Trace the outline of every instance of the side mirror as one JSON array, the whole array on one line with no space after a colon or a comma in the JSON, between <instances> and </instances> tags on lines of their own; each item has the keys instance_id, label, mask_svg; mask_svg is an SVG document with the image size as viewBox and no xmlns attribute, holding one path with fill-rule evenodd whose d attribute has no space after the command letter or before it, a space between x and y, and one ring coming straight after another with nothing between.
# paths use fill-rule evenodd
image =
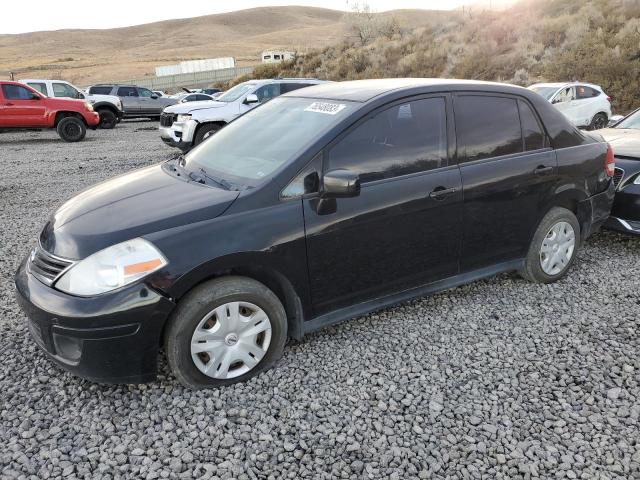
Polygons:
<instances>
[{"instance_id":1,"label":"side mirror","mask_svg":"<svg viewBox=\"0 0 640 480\"><path fill-rule=\"evenodd\" d=\"M154 94L149 98L154 99L158 99L159 97L155 94Z\"/></svg>"},{"instance_id":2,"label":"side mirror","mask_svg":"<svg viewBox=\"0 0 640 480\"><path fill-rule=\"evenodd\" d=\"M259 99L257 95L255 94L248 94L246 98L244 103L247 104L252 104L259 103Z\"/></svg>"},{"instance_id":3,"label":"side mirror","mask_svg":"<svg viewBox=\"0 0 640 480\"><path fill-rule=\"evenodd\" d=\"M610 119L607 126L610 127L615 125L625 118L623 115L613 115Z\"/></svg>"},{"instance_id":4,"label":"side mirror","mask_svg":"<svg viewBox=\"0 0 640 480\"><path fill-rule=\"evenodd\" d=\"M322 193L322 198L345 198L358 196L360 193L360 183L359 176L355 173L346 169L336 169L325 173L323 178Z\"/></svg>"},{"instance_id":5,"label":"side mirror","mask_svg":"<svg viewBox=\"0 0 640 480\"><path fill-rule=\"evenodd\" d=\"M31 95L30 99L33 100L41 100L39 99L43 98L35 93L31 93Z\"/></svg>"}]
</instances>

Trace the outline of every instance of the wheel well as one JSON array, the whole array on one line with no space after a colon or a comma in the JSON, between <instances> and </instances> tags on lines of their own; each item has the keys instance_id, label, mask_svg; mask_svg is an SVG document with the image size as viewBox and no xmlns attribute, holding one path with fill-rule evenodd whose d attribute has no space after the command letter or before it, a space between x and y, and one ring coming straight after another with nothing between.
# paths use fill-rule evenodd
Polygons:
<instances>
[{"instance_id":1,"label":"wheel well","mask_svg":"<svg viewBox=\"0 0 640 480\"><path fill-rule=\"evenodd\" d=\"M302 339L302 331L303 313L301 301L292 285L284 275L274 271L258 267L248 267L235 267L215 272L203 279L198 283L193 285L189 291L201 284L208 281L226 276L240 276L250 278L263 284L276 295L284 307L287 318L288 336L297 340ZM168 322L165 322L161 337L162 342ZM180 298L176 299L179 302L182 297L188 293L188 290Z\"/></svg>"},{"instance_id":2,"label":"wheel well","mask_svg":"<svg viewBox=\"0 0 640 480\"><path fill-rule=\"evenodd\" d=\"M84 122L82 123L85 123L84 118L79 113L75 112L70 112L60 111L56 113L56 115L54 124L54 128L57 127L59 122L64 118L70 117L74 117L78 118Z\"/></svg>"},{"instance_id":3,"label":"wheel well","mask_svg":"<svg viewBox=\"0 0 640 480\"><path fill-rule=\"evenodd\" d=\"M557 202L555 206L565 208L573 213L576 217L580 226L581 236L584 240L584 235L588 226L590 212L586 212L586 208L580 208L580 202L573 198L566 198Z\"/></svg>"},{"instance_id":4,"label":"wheel well","mask_svg":"<svg viewBox=\"0 0 640 480\"><path fill-rule=\"evenodd\" d=\"M200 129L207 125L217 125L221 127L225 126L228 123L221 121L215 121L213 122L208 122L202 123L197 126L195 131L194 134L194 140Z\"/></svg>"},{"instance_id":5,"label":"wheel well","mask_svg":"<svg viewBox=\"0 0 640 480\"><path fill-rule=\"evenodd\" d=\"M95 106L95 110L98 112L100 112L102 110L106 110L110 111L116 115L117 115L117 110L114 106L107 104L103 104L101 105Z\"/></svg>"}]
</instances>

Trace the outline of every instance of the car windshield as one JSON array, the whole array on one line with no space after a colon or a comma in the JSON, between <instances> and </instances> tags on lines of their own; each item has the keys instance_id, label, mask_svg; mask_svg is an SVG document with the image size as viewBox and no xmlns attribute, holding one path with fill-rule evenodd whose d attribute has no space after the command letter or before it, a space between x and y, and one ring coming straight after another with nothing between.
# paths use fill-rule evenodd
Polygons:
<instances>
[{"instance_id":1,"label":"car windshield","mask_svg":"<svg viewBox=\"0 0 640 480\"><path fill-rule=\"evenodd\" d=\"M217 101L224 102L232 102L236 100L256 87L254 84L240 84L235 86L219 97L218 96Z\"/></svg>"},{"instance_id":2,"label":"car windshield","mask_svg":"<svg viewBox=\"0 0 640 480\"><path fill-rule=\"evenodd\" d=\"M547 100L549 101L558 90L558 87L550 87L537 86L533 86L528 88L542 96Z\"/></svg>"},{"instance_id":3,"label":"car windshield","mask_svg":"<svg viewBox=\"0 0 640 480\"><path fill-rule=\"evenodd\" d=\"M287 98L279 97L243 115L218 132L186 155L184 165L186 169L197 174L201 174L226 188L230 184L239 189L252 188L263 182L271 175L298 155L317 138L327 131L355 108L351 102L325 101L301 98Z\"/></svg>"},{"instance_id":4,"label":"car windshield","mask_svg":"<svg viewBox=\"0 0 640 480\"><path fill-rule=\"evenodd\" d=\"M616 125L615 128L628 129L640 129L640 110L633 113Z\"/></svg>"}]
</instances>

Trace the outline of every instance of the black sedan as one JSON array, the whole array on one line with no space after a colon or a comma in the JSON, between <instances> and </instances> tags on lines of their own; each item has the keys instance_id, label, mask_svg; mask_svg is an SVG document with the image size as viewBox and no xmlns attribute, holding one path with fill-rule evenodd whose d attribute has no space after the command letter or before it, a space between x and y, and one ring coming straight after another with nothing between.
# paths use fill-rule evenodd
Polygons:
<instances>
[{"instance_id":1,"label":"black sedan","mask_svg":"<svg viewBox=\"0 0 640 480\"><path fill-rule=\"evenodd\" d=\"M612 147L614 151L616 165L614 179L616 186L616 194L611 216L606 225L610 228L637 235L640 235L640 108L626 117L612 128L599 131Z\"/></svg>"}]
</instances>

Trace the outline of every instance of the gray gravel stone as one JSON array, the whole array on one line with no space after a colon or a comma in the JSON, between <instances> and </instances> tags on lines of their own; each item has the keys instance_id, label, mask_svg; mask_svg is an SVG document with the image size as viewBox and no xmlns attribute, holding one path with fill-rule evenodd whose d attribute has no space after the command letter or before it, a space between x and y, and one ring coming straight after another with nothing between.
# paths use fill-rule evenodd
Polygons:
<instances>
[{"instance_id":1,"label":"gray gravel stone","mask_svg":"<svg viewBox=\"0 0 640 480\"><path fill-rule=\"evenodd\" d=\"M640 368L639 314L640 240L604 231L589 239L567 277L554 285L532 285L513 275L502 275L361 317L290 343L277 367L244 384L208 391L187 391L174 380L161 356L159 380L148 385L99 385L72 377L52 364L28 336L25 317L13 299L12 276L49 216L67 197L103 179L177 155L159 140L156 122L125 122L110 131L89 132L86 141L67 145L52 132L0 133L0 290L0 478L76 478L89 479L140 478L283 479L287 478L404 479L531 478L640 479Z\"/></svg>"}]
</instances>

